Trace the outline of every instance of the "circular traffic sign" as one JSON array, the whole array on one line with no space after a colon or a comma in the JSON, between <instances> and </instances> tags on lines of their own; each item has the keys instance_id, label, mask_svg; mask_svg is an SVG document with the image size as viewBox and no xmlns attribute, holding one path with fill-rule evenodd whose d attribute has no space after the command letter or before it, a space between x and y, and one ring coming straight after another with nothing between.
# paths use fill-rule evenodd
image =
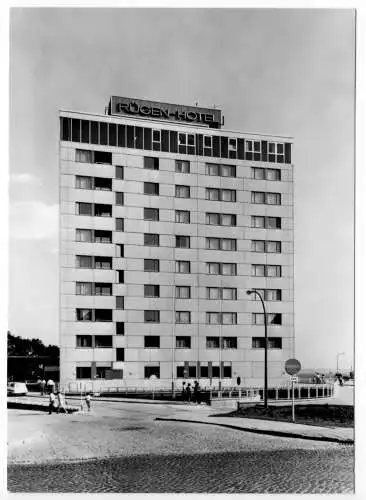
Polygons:
<instances>
[{"instance_id":1,"label":"circular traffic sign","mask_svg":"<svg viewBox=\"0 0 366 500\"><path fill-rule=\"evenodd\" d=\"M296 359L288 359L285 364L285 371L290 375L294 375L298 373L301 369L301 363Z\"/></svg>"}]
</instances>

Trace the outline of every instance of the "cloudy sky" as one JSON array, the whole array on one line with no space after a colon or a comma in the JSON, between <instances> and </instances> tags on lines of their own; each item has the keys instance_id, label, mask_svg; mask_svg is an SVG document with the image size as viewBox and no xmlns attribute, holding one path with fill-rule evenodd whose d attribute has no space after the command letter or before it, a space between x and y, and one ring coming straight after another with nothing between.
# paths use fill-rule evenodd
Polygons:
<instances>
[{"instance_id":1,"label":"cloudy sky","mask_svg":"<svg viewBox=\"0 0 366 500\"><path fill-rule=\"evenodd\" d=\"M9 327L14 334L26 337L38 337L49 343L58 343L58 109L68 109L102 113L111 94L186 104L217 105L223 109L227 129L233 130L293 136L295 141L295 228L296 355L306 367L335 367L337 353L346 353L339 359L346 368L352 364L353 342L353 264L354 14L352 10L294 10L206 9L202 10L156 9L17 9L12 9L10 32L10 178Z\"/></svg>"}]
</instances>

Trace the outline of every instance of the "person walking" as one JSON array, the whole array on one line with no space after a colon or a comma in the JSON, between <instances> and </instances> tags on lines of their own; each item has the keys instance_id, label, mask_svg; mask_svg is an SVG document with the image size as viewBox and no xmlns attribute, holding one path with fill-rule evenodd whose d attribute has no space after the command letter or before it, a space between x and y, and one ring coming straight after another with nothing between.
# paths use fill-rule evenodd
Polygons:
<instances>
[{"instance_id":1,"label":"person walking","mask_svg":"<svg viewBox=\"0 0 366 500\"><path fill-rule=\"evenodd\" d=\"M40 390L41 396L43 396L45 392L46 384L46 382L43 378L40 383Z\"/></svg>"},{"instance_id":2,"label":"person walking","mask_svg":"<svg viewBox=\"0 0 366 500\"><path fill-rule=\"evenodd\" d=\"M59 414L62 408L66 415L68 413L66 409L63 394L59 391L56 393L57 397L58 406L57 409L57 414Z\"/></svg>"},{"instance_id":3,"label":"person walking","mask_svg":"<svg viewBox=\"0 0 366 500\"><path fill-rule=\"evenodd\" d=\"M91 412L91 397L90 393L88 393L85 398L86 404L89 412L90 410Z\"/></svg>"},{"instance_id":4,"label":"person walking","mask_svg":"<svg viewBox=\"0 0 366 500\"><path fill-rule=\"evenodd\" d=\"M186 400L187 402L191 402L191 393L192 395L191 389L191 385L189 382L186 389Z\"/></svg>"},{"instance_id":5,"label":"person walking","mask_svg":"<svg viewBox=\"0 0 366 500\"><path fill-rule=\"evenodd\" d=\"M185 384L187 383L183 382L182 385L182 401L185 401L186 399L186 389Z\"/></svg>"},{"instance_id":6,"label":"person walking","mask_svg":"<svg viewBox=\"0 0 366 500\"><path fill-rule=\"evenodd\" d=\"M56 398L54 393L51 391L49 394L49 415L51 415L55 407L55 402Z\"/></svg>"},{"instance_id":7,"label":"person walking","mask_svg":"<svg viewBox=\"0 0 366 500\"><path fill-rule=\"evenodd\" d=\"M201 402L201 389L198 381L196 379L194 389L194 401L198 404L202 403Z\"/></svg>"},{"instance_id":8,"label":"person walking","mask_svg":"<svg viewBox=\"0 0 366 500\"><path fill-rule=\"evenodd\" d=\"M50 378L47 382L47 389L49 393L54 392L54 390L55 382L51 379Z\"/></svg>"}]
</instances>

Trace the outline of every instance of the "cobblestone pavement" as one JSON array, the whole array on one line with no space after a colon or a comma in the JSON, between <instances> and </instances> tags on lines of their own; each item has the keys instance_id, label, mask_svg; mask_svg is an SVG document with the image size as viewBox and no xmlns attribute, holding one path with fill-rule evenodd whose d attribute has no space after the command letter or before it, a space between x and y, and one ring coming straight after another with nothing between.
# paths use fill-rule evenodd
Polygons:
<instances>
[{"instance_id":1,"label":"cobblestone pavement","mask_svg":"<svg viewBox=\"0 0 366 500\"><path fill-rule=\"evenodd\" d=\"M140 455L115 459L89 461L76 464L12 466L8 467L8 489L12 492L78 492L159 493L334 493L353 493L353 464L351 447L338 445L338 450L299 449L295 450L274 449L270 451L213 453L172 455Z\"/></svg>"},{"instance_id":2,"label":"cobblestone pavement","mask_svg":"<svg viewBox=\"0 0 366 500\"><path fill-rule=\"evenodd\" d=\"M154 405L113 403L109 404L96 403L91 414L55 415L17 410L9 410L8 439L8 489L12 492L142 492L282 493L344 493L353 491L353 446L299 439L265 436L216 426L182 422L155 421L155 417L173 415L176 409L168 405ZM206 408L186 408L187 414L204 415Z\"/></svg>"}]
</instances>

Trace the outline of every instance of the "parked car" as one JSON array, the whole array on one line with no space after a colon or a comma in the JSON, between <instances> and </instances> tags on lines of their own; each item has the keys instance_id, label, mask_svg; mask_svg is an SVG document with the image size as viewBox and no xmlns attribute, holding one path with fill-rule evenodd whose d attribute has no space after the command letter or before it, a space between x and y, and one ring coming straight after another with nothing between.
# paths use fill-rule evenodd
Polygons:
<instances>
[{"instance_id":1,"label":"parked car","mask_svg":"<svg viewBox=\"0 0 366 500\"><path fill-rule=\"evenodd\" d=\"M29 392L28 391L26 384L22 382L9 382L7 386L7 395L10 396L14 395L18 396L25 395Z\"/></svg>"}]
</instances>

